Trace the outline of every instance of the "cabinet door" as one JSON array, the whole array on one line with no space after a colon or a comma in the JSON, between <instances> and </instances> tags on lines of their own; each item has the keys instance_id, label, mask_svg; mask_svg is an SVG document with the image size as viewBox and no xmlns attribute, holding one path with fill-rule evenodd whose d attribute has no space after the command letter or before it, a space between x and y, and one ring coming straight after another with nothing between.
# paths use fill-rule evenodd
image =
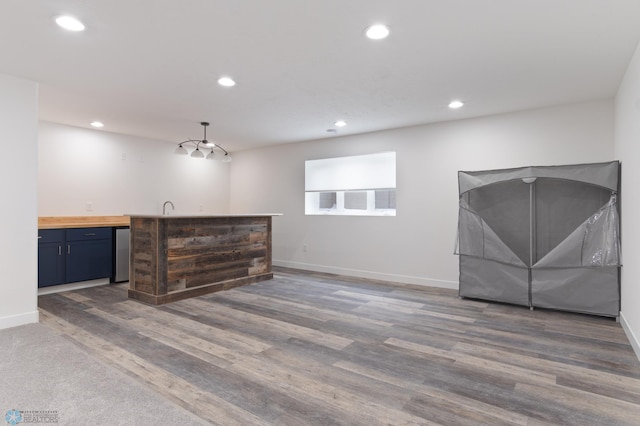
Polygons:
<instances>
[{"instance_id":1,"label":"cabinet door","mask_svg":"<svg viewBox=\"0 0 640 426\"><path fill-rule=\"evenodd\" d=\"M65 245L65 230L52 229L50 230L38 230L38 287L43 287L65 283L65 257L64 253Z\"/></svg>"},{"instance_id":2,"label":"cabinet door","mask_svg":"<svg viewBox=\"0 0 640 426\"><path fill-rule=\"evenodd\" d=\"M43 287L61 284L65 282L65 268L64 245L64 241L59 242L49 243L42 243L38 245L38 287Z\"/></svg>"},{"instance_id":3,"label":"cabinet door","mask_svg":"<svg viewBox=\"0 0 640 426\"><path fill-rule=\"evenodd\" d=\"M75 241L67 241L66 248L66 282L73 282L112 277L112 248L111 239L101 239L99 240Z\"/></svg>"}]
</instances>

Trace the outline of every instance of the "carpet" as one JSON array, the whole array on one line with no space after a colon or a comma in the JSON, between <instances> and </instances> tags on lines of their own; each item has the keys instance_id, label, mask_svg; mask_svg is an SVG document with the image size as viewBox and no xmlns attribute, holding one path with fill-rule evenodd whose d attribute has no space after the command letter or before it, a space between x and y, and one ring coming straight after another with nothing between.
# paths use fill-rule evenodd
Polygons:
<instances>
[{"instance_id":1,"label":"carpet","mask_svg":"<svg viewBox=\"0 0 640 426\"><path fill-rule=\"evenodd\" d=\"M80 348L40 323L0 330L0 424L15 424L19 425L40 424L74 425L141 425L206 425L203 420L170 401L164 399L125 374L91 357Z\"/></svg>"}]
</instances>

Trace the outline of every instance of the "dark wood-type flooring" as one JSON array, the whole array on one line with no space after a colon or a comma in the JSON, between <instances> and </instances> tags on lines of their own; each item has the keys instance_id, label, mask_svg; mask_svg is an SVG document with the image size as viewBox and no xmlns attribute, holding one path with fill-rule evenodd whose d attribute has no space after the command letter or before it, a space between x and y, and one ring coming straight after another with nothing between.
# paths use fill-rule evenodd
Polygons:
<instances>
[{"instance_id":1,"label":"dark wood-type flooring","mask_svg":"<svg viewBox=\"0 0 640 426\"><path fill-rule=\"evenodd\" d=\"M473 425L640 425L640 365L620 325L612 319L519 307L458 298L454 290L415 287L274 268L276 279L155 307L127 299L127 284L119 284L40 296L41 321L101 360L127 373L158 393L215 425L410 425L414 424Z\"/></svg>"}]
</instances>

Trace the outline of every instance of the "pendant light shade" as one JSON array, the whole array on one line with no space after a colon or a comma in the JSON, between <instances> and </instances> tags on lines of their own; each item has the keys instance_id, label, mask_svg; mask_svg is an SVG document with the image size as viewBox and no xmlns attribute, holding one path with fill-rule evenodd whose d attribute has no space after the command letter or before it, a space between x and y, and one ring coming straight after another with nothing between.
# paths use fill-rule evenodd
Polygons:
<instances>
[{"instance_id":1,"label":"pendant light shade","mask_svg":"<svg viewBox=\"0 0 640 426\"><path fill-rule=\"evenodd\" d=\"M227 163L232 161L230 154L221 146L213 142L207 140L206 129L209 124L208 122L200 122L204 129L204 138L199 140L189 139L178 144L178 147L175 149L174 153L178 155L188 155L189 153L183 145L191 144L195 146L195 149L191 152L190 156L194 158L205 158L209 160L218 160ZM210 151L206 156L199 148L201 145L205 148L210 149ZM214 152L218 149L218 153Z\"/></svg>"}]
</instances>

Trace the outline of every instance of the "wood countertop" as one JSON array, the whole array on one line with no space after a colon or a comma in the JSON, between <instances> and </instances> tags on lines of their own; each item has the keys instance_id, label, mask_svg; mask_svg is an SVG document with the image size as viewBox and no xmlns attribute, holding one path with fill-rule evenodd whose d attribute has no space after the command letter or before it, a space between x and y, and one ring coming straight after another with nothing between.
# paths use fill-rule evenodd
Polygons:
<instances>
[{"instance_id":1,"label":"wood countertop","mask_svg":"<svg viewBox=\"0 0 640 426\"><path fill-rule=\"evenodd\" d=\"M130 216L54 216L52 217L38 217L38 229L51 229L72 228L95 227L105 227L130 226Z\"/></svg>"},{"instance_id":2,"label":"wood countertop","mask_svg":"<svg viewBox=\"0 0 640 426\"><path fill-rule=\"evenodd\" d=\"M282 213L255 213L251 214L209 214L191 215L177 214L155 215L132 214L126 217L131 218L142 218L165 219L174 219L193 218L197 219L210 218L234 218L257 217L265 217L282 216Z\"/></svg>"}]
</instances>

